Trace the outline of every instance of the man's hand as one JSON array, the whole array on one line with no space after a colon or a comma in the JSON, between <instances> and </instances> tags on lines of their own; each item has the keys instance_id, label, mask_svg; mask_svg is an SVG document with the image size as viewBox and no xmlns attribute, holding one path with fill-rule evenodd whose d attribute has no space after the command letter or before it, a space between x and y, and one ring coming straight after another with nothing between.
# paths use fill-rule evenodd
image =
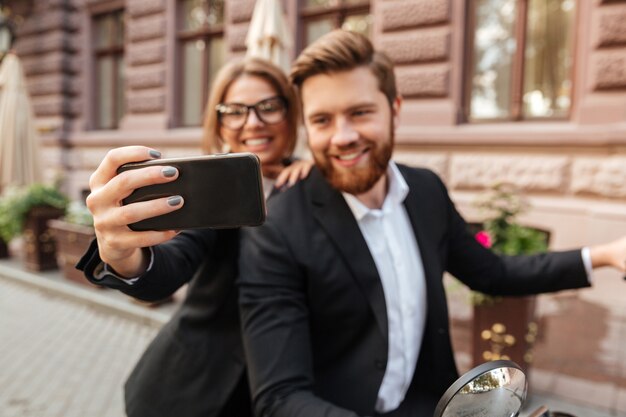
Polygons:
<instances>
[{"instance_id":1,"label":"man's hand","mask_svg":"<svg viewBox=\"0 0 626 417\"><path fill-rule=\"evenodd\" d=\"M619 270L623 273L626 273L626 236L622 238L605 244L594 246L590 248L590 254L593 267L611 266Z\"/></svg>"},{"instance_id":2,"label":"man's hand","mask_svg":"<svg viewBox=\"0 0 626 417\"><path fill-rule=\"evenodd\" d=\"M127 171L117 175L118 168L125 163L142 161L160 158L160 152L141 146L130 146L110 150L92 175L89 182L91 192L86 201L87 206L94 217L94 225L101 259L110 266L119 274L126 277L132 277L142 274L147 269L148 259L142 248L153 246L173 238L178 233L174 231L156 231L136 232L128 228L128 224L176 210L183 206L183 201L179 198L164 198L122 206L122 200L132 193L134 189L152 184L174 181L179 175L174 167L156 166Z\"/></svg>"}]
</instances>

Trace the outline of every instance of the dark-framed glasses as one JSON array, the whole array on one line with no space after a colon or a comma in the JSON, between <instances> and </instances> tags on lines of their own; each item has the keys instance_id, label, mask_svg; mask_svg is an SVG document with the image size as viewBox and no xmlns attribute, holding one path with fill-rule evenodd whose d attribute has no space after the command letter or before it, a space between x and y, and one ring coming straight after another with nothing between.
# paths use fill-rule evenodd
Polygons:
<instances>
[{"instance_id":1,"label":"dark-framed glasses","mask_svg":"<svg viewBox=\"0 0 626 417\"><path fill-rule=\"evenodd\" d=\"M240 103L221 103L216 106L216 110L218 115L218 120L228 129L237 130L242 129L247 120L250 110L253 110L259 120L266 124L275 124L284 120L287 112L287 104L285 99L280 96L275 96L260 101L252 105L248 105Z\"/></svg>"}]
</instances>

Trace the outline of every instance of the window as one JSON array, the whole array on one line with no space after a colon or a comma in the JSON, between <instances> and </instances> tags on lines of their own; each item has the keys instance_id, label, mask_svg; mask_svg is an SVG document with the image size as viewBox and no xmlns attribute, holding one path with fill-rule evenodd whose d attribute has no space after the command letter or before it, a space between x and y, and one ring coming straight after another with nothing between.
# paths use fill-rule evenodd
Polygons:
<instances>
[{"instance_id":1,"label":"window","mask_svg":"<svg viewBox=\"0 0 626 417\"><path fill-rule=\"evenodd\" d=\"M362 33L371 38L372 21L372 17L369 10L369 0L302 0L300 15L302 23L300 39L299 51L326 33L337 28L341 28L357 32Z\"/></svg>"},{"instance_id":2,"label":"window","mask_svg":"<svg viewBox=\"0 0 626 417\"><path fill-rule=\"evenodd\" d=\"M567 118L571 107L574 22L575 0L473 0L469 9L469 71L467 85L466 117L469 121Z\"/></svg>"},{"instance_id":3,"label":"window","mask_svg":"<svg viewBox=\"0 0 626 417\"><path fill-rule=\"evenodd\" d=\"M125 111L124 88L124 14L122 10L112 12L96 15L93 19L95 54L95 107L94 128L99 129L116 129Z\"/></svg>"},{"instance_id":4,"label":"window","mask_svg":"<svg viewBox=\"0 0 626 417\"><path fill-rule=\"evenodd\" d=\"M217 72L224 63L226 52L223 33L224 13L224 0L181 0L179 4L179 22L178 26L179 60L181 66L179 69L180 79L182 83L179 87L180 95L180 104L177 116L178 124L184 126L196 126L201 125L203 118L203 111L206 101L209 87Z\"/></svg>"}]
</instances>

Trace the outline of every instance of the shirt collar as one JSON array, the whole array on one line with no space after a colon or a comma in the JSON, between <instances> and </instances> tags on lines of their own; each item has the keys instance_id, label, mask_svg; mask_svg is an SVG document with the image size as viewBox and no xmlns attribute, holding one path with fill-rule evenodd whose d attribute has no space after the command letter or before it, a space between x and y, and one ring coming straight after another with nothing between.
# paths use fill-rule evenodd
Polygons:
<instances>
[{"instance_id":1,"label":"shirt collar","mask_svg":"<svg viewBox=\"0 0 626 417\"><path fill-rule=\"evenodd\" d=\"M409 192L409 187L399 170L396 164L392 161L390 161L386 172L388 179L388 190L381 210L375 209L371 209L366 206L355 196L346 192L341 192L357 221L361 221L368 213L383 212L387 212L393 207L402 204Z\"/></svg>"}]
</instances>

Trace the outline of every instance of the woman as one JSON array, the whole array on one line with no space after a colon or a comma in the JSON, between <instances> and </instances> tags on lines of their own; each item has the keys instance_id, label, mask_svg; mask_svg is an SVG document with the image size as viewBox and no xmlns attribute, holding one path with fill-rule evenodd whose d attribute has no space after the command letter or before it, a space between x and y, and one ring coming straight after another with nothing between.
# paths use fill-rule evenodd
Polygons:
<instances>
[{"instance_id":1,"label":"woman","mask_svg":"<svg viewBox=\"0 0 626 417\"><path fill-rule=\"evenodd\" d=\"M177 180L178 172L172 167L152 167L116 174L117 168L124 163L159 158L160 152L145 147L134 146L110 150L90 179L91 193L86 202L94 217L96 239L79 264L89 280L97 284L118 289L134 297L149 301L158 300L170 295L186 282L190 283L186 299L180 309L151 343L124 386L127 416L211 416L246 417L252 415L240 334L235 281L238 249L238 230L209 230L132 232L126 224L179 209L184 203L181 198L167 198L121 206L120 201L138 187ZM204 129L203 149L207 152L253 152L259 155L266 193L307 175L313 164L301 161L288 164L295 144L298 114L298 107L294 92L281 70L269 63L258 59L250 59L223 68L216 78L208 101Z\"/></svg>"}]
</instances>

